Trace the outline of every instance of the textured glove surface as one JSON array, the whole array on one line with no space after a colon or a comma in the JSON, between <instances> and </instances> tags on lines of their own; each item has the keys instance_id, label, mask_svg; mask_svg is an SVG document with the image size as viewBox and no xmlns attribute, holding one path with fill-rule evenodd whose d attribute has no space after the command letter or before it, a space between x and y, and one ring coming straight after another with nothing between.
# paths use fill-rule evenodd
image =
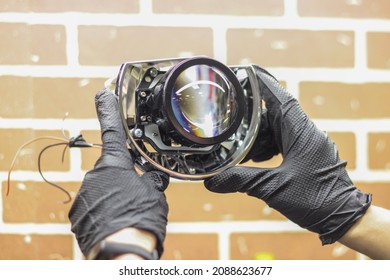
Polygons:
<instances>
[{"instance_id":1,"label":"textured glove surface","mask_svg":"<svg viewBox=\"0 0 390 280\"><path fill-rule=\"evenodd\" d=\"M164 193L169 181L169 177L165 173L156 171L147 172L142 176L138 175L133 166L133 160L126 146L126 136L121 121L118 108L118 103L114 94L109 91L101 91L96 96L96 106L101 128L103 147L101 156L96 163L94 169L88 172L85 177L69 213L71 224L82 252L87 255L93 245L113 233L126 227L133 227L154 233L157 238L158 250L160 257L162 253L166 230L168 207Z\"/></svg>"},{"instance_id":2,"label":"textured glove surface","mask_svg":"<svg viewBox=\"0 0 390 280\"><path fill-rule=\"evenodd\" d=\"M268 119L268 110L263 108L261 117L260 128L258 135L261 135L261 137L257 137L251 149L244 159L240 163L244 163L250 160L257 162L265 161L270 159L274 156L280 153L278 147L273 139L273 137Z\"/></svg>"},{"instance_id":3,"label":"textured glove surface","mask_svg":"<svg viewBox=\"0 0 390 280\"><path fill-rule=\"evenodd\" d=\"M205 181L205 187L211 191L220 193L243 192L263 200L271 207L279 211L289 219L304 228L320 234L320 238L324 244L332 243L338 240L365 212L371 202L371 195L363 194L352 183L345 169L346 162L341 160L338 155L337 147L325 133L317 128L308 118L296 100L270 76L260 68L256 69L262 95L266 103L267 111L267 129L269 133L264 141L257 140L247 159L251 158L256 161L266 159L279 152L283 155L283 162L279 167L270 169L246 167L233 167L212 178ZM271 149L269 153L261 151L268 148ZM275 143L270 144L270 138ZM260 146L265 142L266 146ZM263 136L259 133L259 138Z\"/></svg>"}]
</instances>

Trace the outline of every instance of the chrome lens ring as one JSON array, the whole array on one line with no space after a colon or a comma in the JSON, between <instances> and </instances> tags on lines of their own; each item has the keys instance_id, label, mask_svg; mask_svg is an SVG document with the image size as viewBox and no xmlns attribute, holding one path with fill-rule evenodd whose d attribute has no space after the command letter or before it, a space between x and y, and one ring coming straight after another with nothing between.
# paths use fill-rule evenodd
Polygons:
<instances>
[{"instance_id":1,"label":"chrome lens ring","mask_svg":"<svg viewBox=\"0 0 390 280\"><path fill-rule=\"evenodd\" d=\"M174 129L183 137L194 144L205 145L212 145L220 143L229 138L238 128L244 115L246 107L243 90L236 76L231 69L219 62L213 59L205 57L193 57L185 60L179 63L169 71L164 87L164 107L166 108L167 118Z\"/></svg>"}]
</instances>

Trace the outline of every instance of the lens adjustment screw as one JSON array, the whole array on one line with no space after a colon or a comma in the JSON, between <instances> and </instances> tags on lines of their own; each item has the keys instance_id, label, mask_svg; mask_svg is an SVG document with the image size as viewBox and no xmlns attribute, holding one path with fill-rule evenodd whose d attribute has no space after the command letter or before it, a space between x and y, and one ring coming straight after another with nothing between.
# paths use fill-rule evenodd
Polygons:
<instances>
[{"instance_id":1,"label":"lens adjustment screw","mask_svg":"<svg viewBox=\"0 0 390 280\"><path fill-rule=\"evenodd\" d=\"M133 136L137 138L141 138L143 134L142 130L138 128L133 131Z\"/></svg>"}]
</instances>

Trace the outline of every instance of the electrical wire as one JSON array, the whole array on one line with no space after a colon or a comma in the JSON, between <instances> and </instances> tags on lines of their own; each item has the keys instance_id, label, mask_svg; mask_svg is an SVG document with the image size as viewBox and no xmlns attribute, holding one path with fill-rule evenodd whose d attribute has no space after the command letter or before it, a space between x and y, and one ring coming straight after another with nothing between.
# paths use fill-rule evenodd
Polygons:
<instances>
[{"instance_id":1,"label":"electrical wire","mask_svg":"<svg viewBox=\"0 0 390 280\"><path fill-rule=\"evenodd\" d=\"M35 142L42 140L54 140L59 141L62 143L67 144L68 142L69 141L63 138L50 136L43 136L41 137L37 137L30 140L22 144L17 151L14 156L9 169L8 172L7 181L8 179L7 185L7 189L6 196L8 196L10 191L11 175L13 169L17 159L21 151L27 146Z\"/></svg>"},{"instance_id":2,"label":"electrical wire","mask_svg":"<svg viewBox=\"0 0 390 280\"><path fill-rule=\"evenodd\" d=\"M15 154L8 171L8 176L7 189L6 196L8 196L10 191L11 178L11 174L14 167L17 159L21 151L27 146L35 142L42 140L55 140L59 142L51 144L44 147L40 152L38 156L38 171L43 180L50 185L58 189L63 192L67 195L67 200L63 201L63 203L70 203L71 199L70 193L64 188L46 179L46 178L43 174L41 166L41 160L43 153L49 149L54 147L63 145L65 146L62 153L61 162L64 162L65 154L67 148L97 148L101 149L103 145L99 144L95 144L87 143L84 138L80 135L71 138L67 138L63 132L64 138L49 136L36 137L22 144L19 148Z\"/></svg>"},{"instance_id":3,"label":"electrical wire","mask_svg":"<svg viewBox=\"0 0 390 280\"><path fill-rule=\"evenodd\" d=\"M44 152L49 149L54 147L62 145L66 145L64 150L64 152L69 143L54 143L56 144L51 144L43 148L40 152L38 158L38 171L44 181L50 185L60 190L66 194L68 198L67 200L63 201L64 204L69 203L71 200L71 196L69 192L67 190L60 186L54 183L47 180L43 174L41 168L41 157Z\"/></svg>"}]
</instances>

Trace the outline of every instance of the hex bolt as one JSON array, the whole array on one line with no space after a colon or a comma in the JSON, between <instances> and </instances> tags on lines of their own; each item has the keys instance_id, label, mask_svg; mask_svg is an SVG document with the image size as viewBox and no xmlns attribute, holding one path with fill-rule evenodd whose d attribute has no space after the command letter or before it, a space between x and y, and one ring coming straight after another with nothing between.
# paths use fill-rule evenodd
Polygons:
<instances>
[{"instance_id":1,"label":"hex bolt","mask_svg":"<svg viewBox=\"0 0 390 280\"><path fill-rule=\"evenodd\" d=\"M147 117L143 115L144 116L140 116L140 120L143 122L147 120Z\"/></svg>"},{"instance_id":2,"label":"hex bolt","mask_svg":"<svg viewBox=\"0 0 390 280\"><path fill-rule=\"evenodd\" d=\"M147 96L146 92L142 91L141 93L140 91L140 95L143 99L144 98Z\"/></svg>"}]
</instances>

